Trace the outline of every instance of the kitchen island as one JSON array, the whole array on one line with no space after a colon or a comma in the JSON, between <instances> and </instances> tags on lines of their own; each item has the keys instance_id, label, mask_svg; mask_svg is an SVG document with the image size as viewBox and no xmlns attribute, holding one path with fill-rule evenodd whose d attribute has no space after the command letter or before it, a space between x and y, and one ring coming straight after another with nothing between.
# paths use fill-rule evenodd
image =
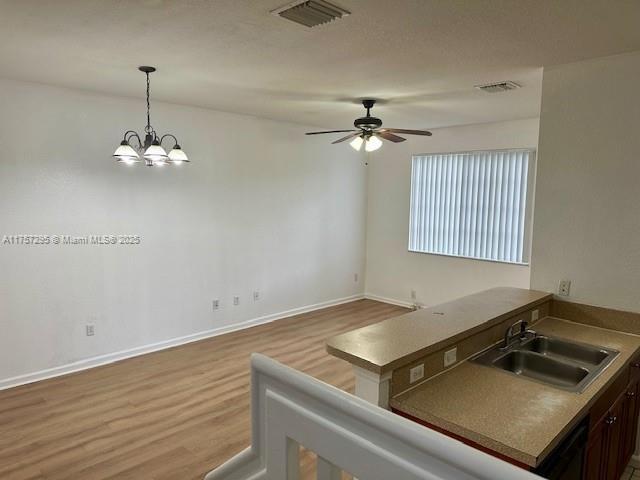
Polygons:
<instances>
[{"instance_id":1,"label":"kitchen island","mask_svg":"<svg viewBox=\"0 0 640 480\"><path fill-rule=\"evenodd\" d=\"M408 418L524 468L533 470L544 462L578 424L585 421L590 432L585 461L593 464L589 469L593 475L585 478L617 478L635 450L638 412L638 381L640 377L640 335L580 323L553 316L553 295L529 290L502 288L479 293L453 302L414 312L329 339L327 351L352 363L356 376L356 394ZM476 354L503 341L505 330L517 321L525 321L537 334L610 349L617 352L610 364L579 394L469 361Z\"/></svg>"}]
</instances>

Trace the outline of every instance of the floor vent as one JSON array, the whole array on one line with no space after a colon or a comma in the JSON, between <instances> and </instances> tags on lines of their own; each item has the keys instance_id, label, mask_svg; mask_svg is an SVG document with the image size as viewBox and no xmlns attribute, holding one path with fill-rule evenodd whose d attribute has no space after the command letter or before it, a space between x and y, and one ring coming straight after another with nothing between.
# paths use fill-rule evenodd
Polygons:
<instances>
[{"instance_id":1,"label":"floor vent","mask_svg":"<svg viewBox=\"0 0 640 480\"><path fill-rule=\"evenodd\" d=\"M510 81L502 81L504 82L490 83L492 84L477 85L474 87L485 92L490 93L496 93L513 90L517 89L521 87L520 85L514 82Z\"/></svg>"},{"instance_id":2,"label":"floor vent","mask_svg":"<svg viewBox=\"0 0 640 480\"><path fill-rule=\"evenodd\" d=\"M347 10L323 0L305 0L292 3L277 9L270 13L310 28L330 22L334 20L350 14Z\"/></svg>"}]
</instances>

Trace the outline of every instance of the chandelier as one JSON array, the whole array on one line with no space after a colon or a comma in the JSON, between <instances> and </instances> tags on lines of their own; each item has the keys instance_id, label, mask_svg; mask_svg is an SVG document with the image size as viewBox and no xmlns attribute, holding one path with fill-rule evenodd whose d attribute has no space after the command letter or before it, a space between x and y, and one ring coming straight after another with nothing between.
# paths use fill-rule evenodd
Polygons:
<instances>
[{"instance_id":1,"label":"chandelier","mask_svg":"<svg viewBox=\"0 0 640 480\"><path fill-rule=\"evenodd\" d=\"M144 141L142 141L140 136L135 130L129 130L124 133L123 139L113 155L120 164L132 165L141 161L140 156L141 154L147 166L163 166L168 164L179 165L185 162L189 162L188 157L181 148L175 136L169 133L159 136L151 125L150 118L150 80L149 75L157 70L155 67L147 66L140 66L139 70L146 74L146 94L147 116L147 124L144 128ZM173 140L174 145L168 154L162 146L162 144L166 137ZM137 152L131 144L132 139L136 141L135 145L137 148Z\"/></svg>"}]
</instances>

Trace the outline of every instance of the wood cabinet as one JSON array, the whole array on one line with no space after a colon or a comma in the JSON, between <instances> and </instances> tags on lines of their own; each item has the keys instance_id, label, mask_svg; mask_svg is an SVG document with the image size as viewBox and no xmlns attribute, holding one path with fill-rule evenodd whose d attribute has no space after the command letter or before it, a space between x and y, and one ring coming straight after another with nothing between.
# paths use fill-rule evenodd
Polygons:
<instances>
[{"instance_id":1,"label":"wood cabinet","mask_svg":"<svg viewBox=\"0 0 640 480\"><path fill-rule=\"evenodd\" d=\"M639 388L640 382L635 379L626 393L627 400L625 405L624 428L624 434L623 447L621 451L623 465L622 466L623 470L635 451L636 445L636 439L637 435L639 410L640 405L638 401Z\"/></svg>"},{"instance_id":2,"label":"wood cabinet","mask_svg":"<svg viewBox=\"0 0 640 480\"><path fill-rule=\"evenodd\" d=\"M626 388L620 388L620 382L616 381L602 397L602 401L595 405L591 412L601 417L591 419L591 428L585 457L584 480L619 480L635 449L640 402L638 401L639 387L640 365L634 364L621 378ZM603 402L610 403L609 408L603 409Z\"/></svg>"},{"instance_id":3,"label":"wood cabinet","mask_svg":"<svg viewBox=\"0 0 640 480\"><path fill-rule=\"evenodd\" d=\"M584 480L603 480L606 476L605 472L606 464L604 460L608 450L607 445L608 440L606 424L602 421L597 423L589 434L589 440L585 457L585 466L583 476Z\"/></svg>"}]
</instances>

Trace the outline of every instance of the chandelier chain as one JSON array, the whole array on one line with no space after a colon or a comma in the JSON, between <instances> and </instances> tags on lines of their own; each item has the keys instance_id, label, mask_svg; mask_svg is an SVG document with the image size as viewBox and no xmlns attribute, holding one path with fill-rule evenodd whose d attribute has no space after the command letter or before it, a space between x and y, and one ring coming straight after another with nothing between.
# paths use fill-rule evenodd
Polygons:
<instances>
[{"instance_id":1,"label":"chandelier chain","mask_svg":"<svg viewBox=\"0 0 640 480\"><path fill-rule=\"evenodd\" d=\"M148 72L146 72L146 92L147 114L147 124L145 128L145 132L150 134L153 130L150 123L150 77Z\"/></svg>"}]
</instances>

